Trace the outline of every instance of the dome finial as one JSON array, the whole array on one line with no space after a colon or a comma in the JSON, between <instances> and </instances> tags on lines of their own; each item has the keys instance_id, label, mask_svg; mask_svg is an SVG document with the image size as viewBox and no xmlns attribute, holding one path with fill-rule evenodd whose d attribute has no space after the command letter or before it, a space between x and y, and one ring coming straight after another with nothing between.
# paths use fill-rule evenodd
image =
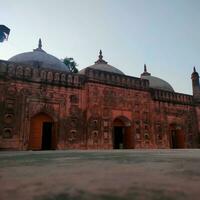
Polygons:
<instances>
[{"instance_id":1,"label":"dome finial","mask_svg":"<svg viewBox=\"0 0 200 200\"><path fill-rule=\"evenodd\" d=\"M147 71L147 67L145 63L144 65L144 72L140 75L143 76L150 76L152 74L148 72Z\"/></svg>"},{"instance_id":2,"label":"dome finial","mask_svg":"<svg viewBox=\"0 0 200 200\"><path fill-rule=\"evenodd\" d=\"M40 37L38 43L38 48L32 50L35 51L45 52L42 48L42 42Z\"/></svg>"},{"instance_id":3,"label":"dome finial","mask_svg":"<svg viewBox=\"0 0 200 200\"><path fill-rule=\"evenodd\" d=\"M41 38L39 38L38 47L40 49L42 49L42 43Z\"/></svg>"},{"instance_id":4,"label":"dome finial","mask_svg":"<svg viewBox=\"0 0 200 200\"><path fill-rule=\"evenodd\" d=\"M104 60L103 59L102 50L100 48L99 55L99 59L94 63L97 64L106 64L108 63Z\"/></svg>"},{"instance_id":5,"label":"dome finial","mask_svg":"<svg viewBox=\"0 0 200 200\"><path fill-rule=\"evenodd\" d=\"M144 66L144 72L147 72L147 68L145 63Z\"/></svg>"},{"instance_id":6,"label":"dome finial","mask_svg":"<svg viewBox=\"0 0 200 200\"><path fill-rule=\"evenodd\" d=\"M99 60L102 60L103 59L102 50L100 48L99 55Z\"/></svg>"},{"instance_id":7,"label":"dome finial","mask_svg":"<svg viewBox=\"0 0 200 200\"><path fill-rule=\"evenodd\" d=\"M196 69L194 65L193 70L193 72L196 72Z\"/></svg>"}]
</instances>

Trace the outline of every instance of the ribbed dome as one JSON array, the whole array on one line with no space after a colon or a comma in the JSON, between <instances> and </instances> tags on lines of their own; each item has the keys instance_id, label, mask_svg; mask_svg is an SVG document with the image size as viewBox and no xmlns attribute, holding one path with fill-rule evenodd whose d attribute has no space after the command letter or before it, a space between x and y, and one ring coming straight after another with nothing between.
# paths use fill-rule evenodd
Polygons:
<instances>
[{"instance_id":1,"label":"ribbed dome","mask_svg":"<svg viewBox=\"0 0 200 200\"><path fill-rule=\"evenodd\" d=\"M99 58L95 63L95 64L83 69L78 72L81 74L85 74L85 70L88 68L90 68L94 69L108 72L115 73L119 74L124 75L124 73L118 69L108 64L107 63L104 59L103 61L102 51L100 49Z\"/></svg>"},{"instance_id":2,"label":"ribbed dome","mask_svg":"<svg viewBox=\"0 0 200 200\"><path fill-rule=\"evenodd\" d=\"M171 85L167 82L157 77L151 76L151 74L147 72L146 65L144 67L144 71L141 75L141 79L144 79L149 80L149 85L151 88L163 90L171 92L174 92L174 90Z\"/></svg>"},{"instance_id":3,"label":"ribbed dome","mask_svg":"<svg viewBox=\"0 0 200 200\"><path fill-rule=\"evenodd\" d=\"M11 57L8 61L13 61L11 62L26 64L33 65L36 63L38 63L40 67L48 69L53 69L53 70L69 72L69 71L68 67L57 58L47 53L42 49L42 44L40 39L39 41L38 48L33 50L32 52L27 52L15 55L16 56Z\"/></svg>"}]
</instances>

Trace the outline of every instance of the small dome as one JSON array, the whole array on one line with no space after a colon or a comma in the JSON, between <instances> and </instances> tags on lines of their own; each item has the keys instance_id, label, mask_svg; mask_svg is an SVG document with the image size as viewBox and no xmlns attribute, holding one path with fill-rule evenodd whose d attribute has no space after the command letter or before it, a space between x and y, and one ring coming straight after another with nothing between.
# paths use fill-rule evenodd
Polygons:
<instances>
[{"instance_id":1,"label":"small dome","mask_svg":"<svg viewBox=\"0 0 200 200\"><path fill-rule=\"evenodd\" d=\"M163 90L171 92L174 92L174 90L170 84L164 80L161 79L157 77L151 76L151 75L148 71L147 73L146 65L144 65L144 71L141 75L141 79L144 79L149 81L149 87L151 88Z\"/></svg>"},{"instance_id":2,"label":"small dome","mask_svg":"<svg viewBox=\"0 0 200 200\"><path fill-rule=\"evenodd\" d=\"M32 52L27 52L15 55L16 56L11 57L8 61L14 62L16 63L29 64L34 66L35 63L38 63L40 67L48 69L53 69L53 70L69 72L69 71L68 67L57 58L47 53L42 49L42 44L40 39L39 41L38 48L33 50Z\"/></svg>"},{"instance_id":3,"label":"small dome","mask_svg":"<svg viewBox=\"0 0 200 200\"><path fill-rule=\"evenodd\" d=\"M100 50L99 54L99 58L95 63L95 64L83 69L78 72L81 74L85 74L85 70L88 68L90 68L103 71L114 73L124 75L124 73L118 69L108 64L107 63L104 59L103 61L102 51Z\"/></svg>"}]
</instances>

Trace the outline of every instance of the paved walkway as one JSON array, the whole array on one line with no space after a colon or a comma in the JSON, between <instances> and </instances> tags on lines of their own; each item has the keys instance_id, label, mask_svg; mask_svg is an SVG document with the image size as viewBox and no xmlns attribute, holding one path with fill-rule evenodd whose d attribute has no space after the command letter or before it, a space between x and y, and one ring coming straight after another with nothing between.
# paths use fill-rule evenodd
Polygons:
<instances>
[{"instance_id":1,"label":"paved walkway","mask_svg":"<svg viewBox=\"0 0 200 200\"><path fill-rule=\"evenodd\" d=\"M131 151L122 150L118 151L46 151L36 152L32 151L24 152L0 152L0 200L7 200L65 200L125 200L138 199L167 200L174 199L178 200L191 199L191 200L200 199L200 150L133 150Z\"/></svg>"}]
</instances>

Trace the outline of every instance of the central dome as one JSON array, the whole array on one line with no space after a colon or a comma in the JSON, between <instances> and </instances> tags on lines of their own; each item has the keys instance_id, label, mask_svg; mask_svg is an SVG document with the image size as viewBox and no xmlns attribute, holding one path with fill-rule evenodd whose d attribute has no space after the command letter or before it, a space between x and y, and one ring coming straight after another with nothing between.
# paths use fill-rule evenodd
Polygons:
<instances>
[{"instance_id":1,"label":"central dome","mask_svg":"<svg viewBox=\"0 0 200 200\"><path fill-rule=\"evenodd\" d=\"M96 63L92 65L79 71L80 74L85 74L85 70L88 68L96 69L97 70L109 72L119 74L124 75L124 73L118 69L108 64L107 63L104 59L103 61L102 51L100 49L99 55L99 59L95 62Z\"/></svg>"},{"instance_id":2,"label":"central dome","mask_svg":"<svg viewBox=\"0 0 200 200\"><path fill-rule=\"evenodd\" d=\"M31 52L27 52L16 55L12 57L7 61L9 61L17 63L33 65L33 66L37 63L41 67L47 69L53 69L53 70L69 72L69 71L68 67L57 58L45 52L42 48L42 43L40 38L39 41L38 48L35 49Z\"/></svg>"}]
</instances>

